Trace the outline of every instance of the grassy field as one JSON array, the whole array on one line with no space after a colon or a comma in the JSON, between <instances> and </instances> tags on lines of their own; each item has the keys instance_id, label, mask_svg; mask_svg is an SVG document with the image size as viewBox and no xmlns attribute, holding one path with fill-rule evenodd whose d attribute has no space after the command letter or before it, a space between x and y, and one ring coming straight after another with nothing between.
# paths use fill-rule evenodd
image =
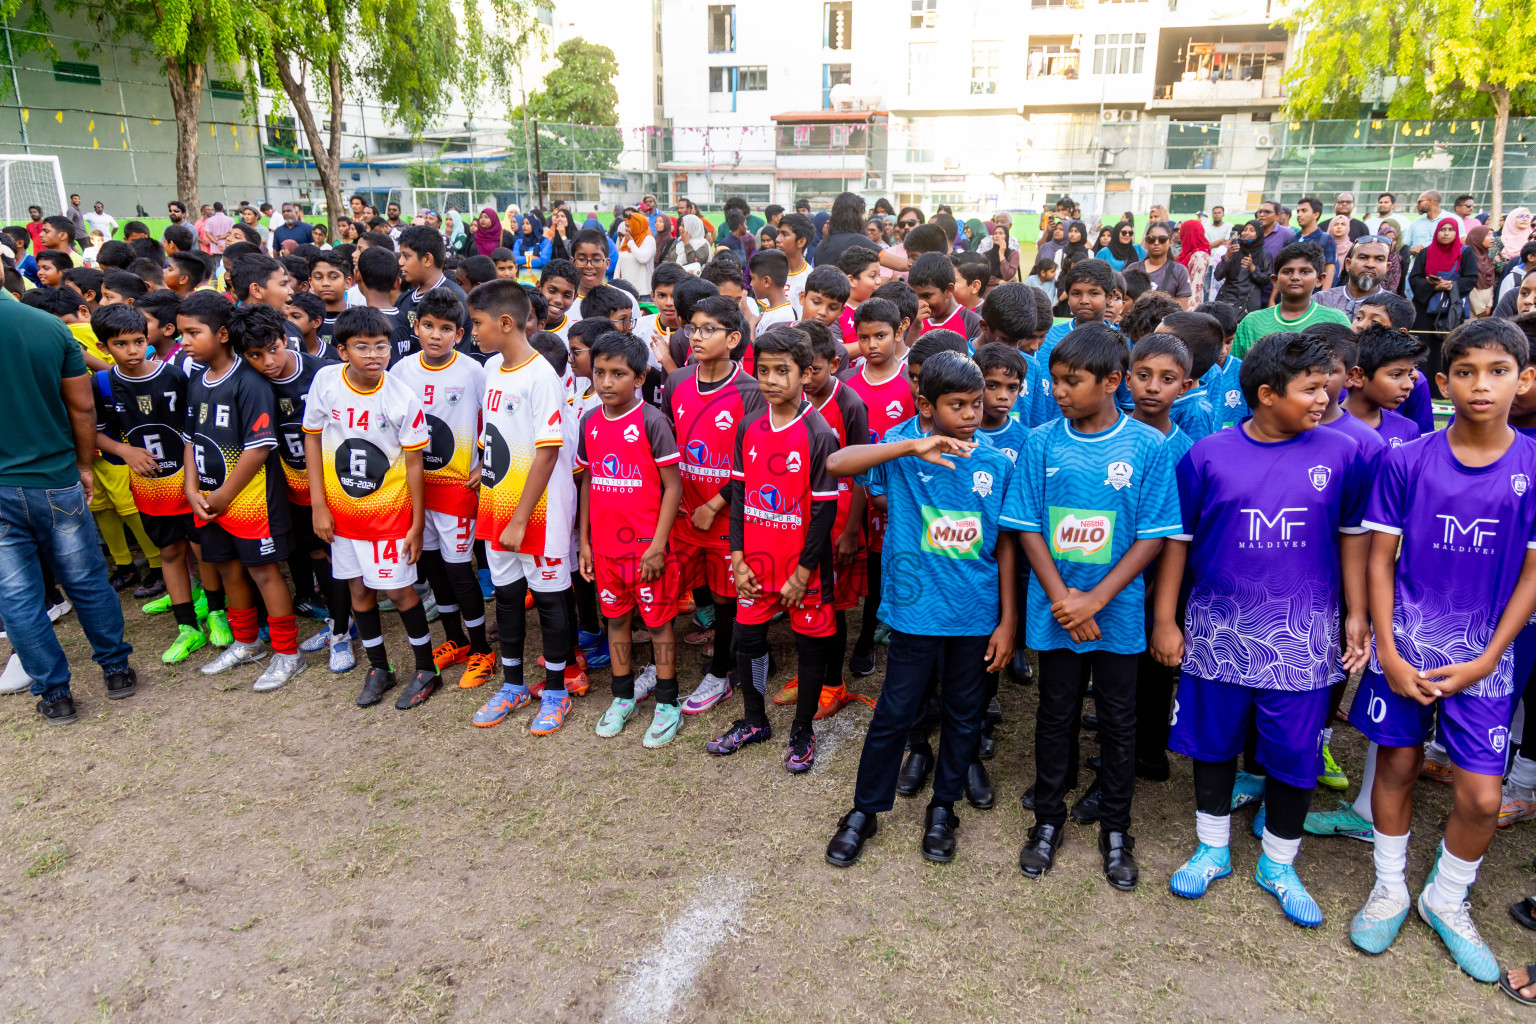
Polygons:
<instances>
[{"instance_id":1,"label":"grassy field","mask_svg":"<svg viewBox=\"0 0 1536 1024\"><path fill-rule=\"evenodd\" d=\"M1197 903L1170 896L1166 878L1194 846L1190 767L1178 758L1171 783L1142 786L1134 808L1143 886L1134 894L1115 893L1100 877L1094 830L1073 825L1056 871L1035 884L1020 877L1015 859L1029 821L1017 798L1029 781L1034 691L1004 683L994 811L961 808L960 858L932 866L918 855L923 800L902 800L855 869L838 872L821 859L833 822L848 805L868 709L857 703L821 726L816 770L794 779L782 769L784 735L729 759L710 759L703 743L740 711L739 697L697 719L666 750L643 751L638 719L618 740L598 740L592 729L607 700L605 671L559 735L529 736L526 710L495 730L468 725L485 692L446 689L414 713L353 705L362 672L333 677L319 663L275 695L252 693L253 668L209 681L190 668L164 670L155 658L175 627L128 609L141 691L109 705L73 617L59 627L76 670L82 721L69 729L44 726L25 695L0 698L0 1021L141 1022L646 1021L1421 1021L1438 1023L1520 1019L1528 1011L1458 973L1428 929L1412 917L1393 951L1372 960L1350 947L1346 926L1372 883L1370 847L1347 839L1307 841L1298 867L1328 916L1323 929L1295 929L1250 879L1258 849L1242 812L1233 841L1237 872ZM1506 964L1536 959L1536 942L1508 918L1503 907L1534 889L1530 825L1498 835L1472 899L1482 930ZM1416 891L1449 808L1448 787L1423 783L1408 874ZM1364 743L1344 727L1334 749L1357 775ZM698 654L683 655L684 692L698 679ZM775 634L779 662L793 671L790 636ZM409 657L396 620L388 636L397 658Z\"/></svg>"}]
</instances>

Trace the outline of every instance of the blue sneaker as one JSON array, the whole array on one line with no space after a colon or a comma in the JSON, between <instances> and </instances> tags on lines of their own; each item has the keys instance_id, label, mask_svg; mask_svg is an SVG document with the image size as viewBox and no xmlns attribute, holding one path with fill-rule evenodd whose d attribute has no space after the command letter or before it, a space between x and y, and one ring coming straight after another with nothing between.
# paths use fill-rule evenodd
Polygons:
<instances>
[{"instance_id":1,"label":"blue sneaker","mask_svg":"<svg viewBox=\"0 0 1536 1024\"><path fill-rule=\"evenodd\" d=\"M1262 840L1266 822L1266 808L1261 805L1251 824L1252 833L1256 839Z\"/></svg>"},{"instance_id":2,"label":"blue sneaker","mask_svg":"<svg viewBox=\"0 0 1536 1024\"><path fill-rule=\"evenodd\" d=\"M572 706L572 700L564 690L554 691L546 688L541 697L541 707L530 723L529 730L532 735L549 735L557 731L563 726L565 718Z\"/></svg>"},{"instance_id":3,"label":"blue sneaker","mask_svg":"<svg viewBox=\"0 0 1536 1024\"><path fill-rule=\"evenodd\" d=\"M712 603L696 608L691 619L699 629L704 630L713 629L715 620L715 609Z\"/></svg>"},{"instance_id":4,"label":"blue sneaker","mask_svg":"<svg viewBox=\"0 0 1536 1024\"><path fill-rule=\"evenodd\" d=\"M1299 926L1314 928L1323 925L1323 915L1319 906L1304 887L1292 865L1281 865L1274 862L1265 855L1261 855L1256 866L1254 878L1259 886L1276 897L1286 917Z\"/></svg>"},{"instance_id":5,"label":"blue sneaker","mask_svg":"<svg viewBox=\"0 0 1536 1024\"><path fill-rule=\"evenodd\" d=\"M597 644L591 647L581 647L585 655L587 670L606 668L611 666L611 655L607 638L603 637Z\"/></svg>"},{"instance_id":6,"label":"blue sneaker","mask_svg":"<svg viewBox=\"0 0 1536 1024\"><path fill-rule=\"evenodd\" d=\"M1356 947L1369 954L1378 955L1386 951L1395 939L1410 910L1410 901L1406 894L1397 894L1385 886L1378 884L1373 889L1365 904L1353 919L1350 928L1350 939Z\"/></svg>"},{"instance_id":7,"label":"blue sneaker","mask_svg":"<svg viewBox=\"0 0 1536 1024\"><path fill-rule=\"evenodd\" d=\"M1492 952L1481 938L1470 916L1470 904L1466 902L1455 908L1435 908L1425 899L1431 888L1427 885L1418 898L1416 906L1420 916L1439 935L1459 967L1473 979L1488 984L1497 983L1500 979L1500 970Z\"/></svg>"},{"instance_id":8,"label":"blue sneaker","mask_svg":"<svg viewBox=\"0 0 1536 1024\"><path fill-rule=\"evenodd\" d=\"M582 651L589 653L606 642L606 633L602 631L591 632L578 630L577 645Z\"/></svg>"},{"instance_id":9,"label":"blue sneaker","mask_svg":"<svg viewBox=\"0 0 1536 1024\"><path fill-rule=\"evenodd\" d=\"M492 582L490 570L487 568L478 569L477 576L483 598L487 600L493 599L495 594L495 588Z\"/></svg>"},{"instance_id":10,"label":"blue sneaker","mask_svg":"<svg viewBox=\"0 0 1536 1024\"><path fill-rule=\"evenodd\" d=\"M1308 813L1305 819L1304 830L1310 834L1324 836L1345 836L1369 843L1374 843L1374 830L1372 824L1361 816L1350 803L1341 801L1336 811L1316 811Z\"/></svg>"},{"instance_id":11,"label":"blue sneaker","mask_svg":"<svg viewBox=\"0 0 1536 1024\"><path fill-rule=\"evenodd\" d=\"M1231 810L1235 811L1249 804L1262 801L1264 793L1265 777L1239 771L1234 782Z\"/></svg>"},{"instance_id":12,"label":"blue sneaker","mask_svg":"<svg viewBox=\"0 0 1536 1024\"><path fill-rule=\"evenodd\" d=\"M1188 899L1196 899L1204 896L1213 881L1227 877L1232 873L1229 847L1214 847L1202 842L1192 857L1170 877L1170 889L1175 895Z\"/></svg>"},{"instance_id":13,"label":"blue sneaker","mask_svg":"<svg viewBox=\"0 0 1536 1024\"><path fill-rule=\"evenodd\" d=\"M473 715L472 722L476 727L491 727L499 724L512 712L530 703L533 699L525 685L506 683Z\"/></svg>"}]
</instances>

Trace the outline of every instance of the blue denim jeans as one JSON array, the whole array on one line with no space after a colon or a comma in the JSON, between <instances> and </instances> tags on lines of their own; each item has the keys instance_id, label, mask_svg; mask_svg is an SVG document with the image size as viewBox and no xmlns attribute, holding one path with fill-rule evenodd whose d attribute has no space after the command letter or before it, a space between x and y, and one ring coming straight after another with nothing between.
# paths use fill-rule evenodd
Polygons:
<instances>
[{"instance_id":1,"label":"blue denim jeans","mask_svg":"<svg viewBox=\"0 0 1536 1024\"><path fill-rule=\"evenodd\" d=\"M98 534L80 483L63 489L0 488L0 611L9 638L27 674L34 680L30 692L51 702L70 695L70 668L47 615L41 559L48 559L93 648L93 659L106 673L126 666L133 648L123 639L124 621L119 598L110 585Z\"/></svg>"}]
</instances>

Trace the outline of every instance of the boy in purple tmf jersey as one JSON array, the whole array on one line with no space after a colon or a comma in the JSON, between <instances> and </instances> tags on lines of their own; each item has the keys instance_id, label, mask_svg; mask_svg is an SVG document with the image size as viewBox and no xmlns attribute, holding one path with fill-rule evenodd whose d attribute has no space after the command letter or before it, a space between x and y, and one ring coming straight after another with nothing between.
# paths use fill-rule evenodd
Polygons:
<instances>
[{"instance_id":1,"label":"boy in purple tmf jersey","mask_svg":"<svg viewBox=\"0 0 1536 1024\"><path fill-rule=\"evenodd\" d=\"M1525 332L1511 322L1494 318L1464 323L1445 340L1437 382L1456 408L1450 427L1391 450L1383 461L1363 521L1372 534L1368 573L1375 647L1351 708L1350 719L1379 749L1372 794L1376 880L1367 901L1351 925L1351 940L1369 954L1387 950L1413 904L1465 973L1486 984L1501 981L1497 961L1472 922L1467 894L1497 827L1511 721L1517 701L1511 645L1536 607L1536 441L1508 425L1509 413L1518 392L1533 385ZM1437 710L1440 738L1451 758L1454 800L1438 859L1415 903L1410 902L1405 873L1414 788Z\"/></svg>"},{"instance_id":2,"label":"boy in purple tmf jersey","mask_svg":"<svg viewBox=\"0 0 1536 1024\"><path fill-rule=\"evenodd\" d=\"M1253 415L1196 443L1176 467L1184 531L1166 541L1156 585L1152 653L1162 664L1181 667L1169 748L1193 758L1199 848L1169 881L1176 896L1202 897L1211 883L1232 873L1229 845L1231 806L1238 759L1250 727L1257 729L1259 761L1268 769L1263 849L1254 873L1256 884L1276 897L1289 920L1316 928L1324 917L1293 869L1321 759L1321 733L1333 685L1365 664L1368 651L1365 584L1366 529L1360 525L1370 485L1366 462L1356 442L1342 431L1318 429L1329 406L1328 379L1335 357L1319 339L1283 331L1262 337L1245 355L1239 381ZM1182 628L1174 619L1186 560L1194 577Z\"/></svg>"}]
</instances>

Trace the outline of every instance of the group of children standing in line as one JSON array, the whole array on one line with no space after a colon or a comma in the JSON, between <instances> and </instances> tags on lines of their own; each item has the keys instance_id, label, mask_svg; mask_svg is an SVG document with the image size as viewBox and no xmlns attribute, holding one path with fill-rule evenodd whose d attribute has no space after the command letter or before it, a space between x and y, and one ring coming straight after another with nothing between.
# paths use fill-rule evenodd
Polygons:
<instances>
[{"instance_id":1,"label":"group of children standing in line","mask_svg":"<svg viewBox=\"0 0 1536 1024\"><path fill-rule=\"evenodd\" d=\"M414 227L346 253L224 254L228 297L210 288L207 258L174 242L163 280L133 285L111 270L85 295L67 278L23 297L71 323L99 367L100 458L123 464L140 542L158 548L168 609L179 626L166 663L220 646L205 675L266 660L254 689L276 690L305 669L304 653L328 650L331 671L350 670L359 638L369 666L356 703L373 706L398 683L381 631L381 602L398 610L412 654L396 708L419 707L460 663L459 688L501 682L471 719L488 728L536 701L530 733L559 731L594 667L610 666L612 698L595 731L616 738L651 697L645 747L671 743L683 722L742 692L743 715L705 746L720 757L769 740L770 623L789 622L798 673L771 699L795 707L783 761L792 774L814 766L815 722L858 698L843 678L873 675L877 630L890 630L884 677L861 755L852 809L839 820L825 858L851 867L899 793L914 795L933 777L920 851L931 861L954 859L960 799L989 808L999 675L1039 679L1030 829L1018 862L1029 879L1048 874L1061 852L1068 818L1099 822L1104 877L1119 890L1139 883L1131 825L1135 778L1168 779L1170 749L1193 760L1197 848L1169 885L1191 900L1232 872L1232 809L1257 803L1255 880L1299 926L1323 921L1294 867L1316 783L1348 783L1327 746L1349 674L1364 672L1347 718L1373 742L1365 792L1378 878L1350 932L1360 949L1386 950L1414 906L1473 978L1500 980L1465 899L1500 817L1511 720L1536 660L1536 514L1536 397L1531 318L1471 322L1445 340L1439 386L1456 409L1450 427L1434 432L1406 302L1386 293L1365 298L1353 322L1309 310L1232 354L1238 316L1221 303L1186 312L1156 291L1131 298L1107 263L1081 260L1059 284L1073 318L1057 325L1037 288L1003 283L981 299L945 252L918 252L905 280L885 280L873 249L848 248L835 265L807 266L810 221L792 214L746 267L721 253L698 276L658 267L650 317L606 276L607 237L584 230L529 290L511 273L461 285L447 276L441 235ZM1414 784L1431 738L1443 746L1456 801L1434 869L1414 903L1404 878ZM710 651L699 685L682 697L674 619L691 605ZM1083 701L1091 686L1100 745L1095 782L1075 804ZM523 662L528 608L538 612L542 674ZM1297 243L1275 261L1315 275L1322 253ZM446 639L435 647L417 577L429 583ZM301 646L295 609L327 623Z\"/></svg>"}]
</instances>

